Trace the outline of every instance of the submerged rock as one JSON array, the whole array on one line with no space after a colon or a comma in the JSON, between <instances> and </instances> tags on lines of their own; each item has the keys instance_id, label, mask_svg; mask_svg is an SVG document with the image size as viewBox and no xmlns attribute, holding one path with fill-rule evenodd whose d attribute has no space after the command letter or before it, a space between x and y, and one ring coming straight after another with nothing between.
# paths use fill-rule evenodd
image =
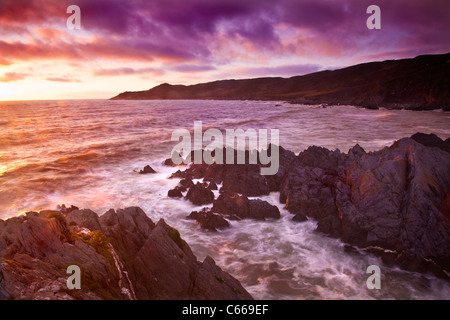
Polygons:
<instances>
[{"instance_id":1,"label":"submerged rock","mask_svg":"<svg viewBox=\"0 0 450 320\"><path fill-rule=\"evenodd\" d=\"M179 198L183 197L182 190L181 192L180 187L175 187L175 188L168 191L168 197L172 197L173 198L177 197Z\"/></svg>"},{"instance_id":2,"label":"submerged rock","mask_svg":"<svg viewBox=\"0 0 450 320\"><path fill-rule=\"evenodd\" d=\"M236 279L219 268L209 256L202 263L198 262L187 243L182 239L178 231L168 225L162 220L155 224L140 208L132 207L119 210L110 210L100 217L91 210L73 210L67 216L57 211L28 212L24 215L0 221L0 299L248 299L252 298ZM66 283L69 276L66 272L68 265L78 265L81 269L81 289L68 289Z\"/></svg>"},{"instance_id":3,"label":"submerged rock","mask_svg":"<svg viewBox=\"0 0 450 320\"><path fill-rule=\"evenodd\" d=\"M139 174L152 174L157 172L153 169L153 168L148 165L146 165L143 170L141 170L140 169Z\"/></svg>"},{"instance_id":4,"label":"submerged rock","mask_svg":"<svg viewBox=\"0 0 450 320\"><path fill-rule=\"evenodd\" d=\"M172 159L173 158L166 158L168 159L164 160L163 164L166 166L170 166L174 167L178 165L174 163Z\"/></svg>"},{"instance_id":5,"label":"submerged rock","mask_svg":"<svg viewBox=\"0 0 450 320\"><path fill-rule=\"evenodd\" d=\"M255 199L251 200L244 196L234 193L224 192L214 202L211 211L222 214L232 219L238 220L247 218L259 220L272 219L280 219L280 212L277 206L272 205L266 201Z\"/></svg>"},{"instance_id":6,"label":"submerged rock","mask_svg":"<svg viewBox=\"0 0 450 320\"><path fill-rule=\"evenodd\" d=\"M217 229L221 229L226 228L230 226L229 222L220 215L214 213L206 208L204 208L200 211L193 211L186 219L196 220L200 224L201 228L206 229L212 231L217 231Z\"/></svg>"},{"instance_id":7,"label":"submerged rock","mask_svg":"<svg viewBox=\"0 0 450 320\"><path fill-rule=\"evenodd\" d=\"M299 222L303 222L308 220L307 216L301 213L297 213L292 219L292 221Z\"/></svg>"}]
</instances>

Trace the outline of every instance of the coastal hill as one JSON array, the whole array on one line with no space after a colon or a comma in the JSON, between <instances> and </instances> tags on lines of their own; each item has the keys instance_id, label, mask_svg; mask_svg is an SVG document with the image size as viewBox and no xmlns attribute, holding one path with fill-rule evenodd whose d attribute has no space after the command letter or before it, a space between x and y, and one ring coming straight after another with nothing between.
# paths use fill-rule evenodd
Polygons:
<instances>
[{"instance_id":1,"label":"coastal hill","mask_svg":"<svg viewBox=\"0 0 450 320\"><path fill-rule=\"evenodd\" d=\"M296 76L289 78L273 77L237 80L223 80L186 86L180 85L162 84L146 91L124 92L112 98L114 100L148 100L171 99L224 100L265 100L288 101L293 103L310 104L346 104L372 108L384 107L391 109L429 110L442 108L446 111L450 111L450 53L437 55L424 55L411 59L393 60L365 63L333 71L322 71L301 76Z\"/></svg>"}]
</instances>

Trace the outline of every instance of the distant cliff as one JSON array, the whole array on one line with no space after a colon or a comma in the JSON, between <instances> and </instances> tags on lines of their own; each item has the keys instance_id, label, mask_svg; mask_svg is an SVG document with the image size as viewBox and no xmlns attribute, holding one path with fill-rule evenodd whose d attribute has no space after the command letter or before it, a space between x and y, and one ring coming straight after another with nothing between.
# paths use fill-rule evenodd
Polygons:
<instances>
[{"instance_id":1,"label":"distant cliff","mask_svg":"<svg viewBox=\"0 0 450 320\"><path fill-rule=\"evenodd\" d=\"M419 56L413 59L391 60L361 64L333 71L323 71L301 76L286 78L277 77L236 80L224 80L192 85L187 86L181 85L162 84L146 91L124 92L111 99L118 100L198 99L210 100L277 100L308 104L347 104L371 108L383 107L393 109L405 108L414 110L439 109L450 111L450 53L438 55L427 55Z\"/></svg>"}]
</instances>

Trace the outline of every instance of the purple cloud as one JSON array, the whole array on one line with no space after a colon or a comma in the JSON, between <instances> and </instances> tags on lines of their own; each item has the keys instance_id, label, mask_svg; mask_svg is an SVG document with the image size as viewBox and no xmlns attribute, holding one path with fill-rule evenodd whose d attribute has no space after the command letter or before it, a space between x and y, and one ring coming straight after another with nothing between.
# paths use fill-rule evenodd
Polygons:
<instances>
[{"instance_id":1,"label":"purple cloud","mask_svg":"<svg viewBox=\"0 0 450 320\"><path fill-rule=\"evenodd\" d=\"M82 29L93 37L93 41L77 43L76 33L71 34L74 38L74 44L56 39L50 44L35 37L31 42L26 39L9 41L4 38L0 42L1 61L62 58L67 59L91 59L99 58L150 61L157 59L188 65L208 65L225 63L239 58L237 52L244 55L251 50L252 56L260 59L281 57L287 54L295 54L305 58L326 57L330 59L338 59L342 57L354 57L362 60L372 55L388 58L404 53L439 53L449 51L450 5L449 0L398 0L394 1L350 0L337 1L321 0L154 0L150 1L140 0L121 1L117 0L78 0L82 15ZM12 29L26 34L34 26L51 25L57 28L65 28L65 21L68 16L64 9L74 1L66 0L33 1L29 0L5 0L0 3L0 23L3 33L12 34ZM365 23L367 18L366 9L370 4L379 4L382 14L382 29L375 31L366 29Z\"/></svg>"},{"instance_id":2,"label":"purple cloud","mask_svg":"<svg viewBox=\"0 0 450 320\"><path fill-rule=\"evenodd\" d=\"M208 65L200 65L184 64L180 64L182 65L177 65L170 68L172 70L180 72L185 72L189 73L194 72L199 72L212 71L217 69L216 67Z\"/></svg>"}]
</instances>

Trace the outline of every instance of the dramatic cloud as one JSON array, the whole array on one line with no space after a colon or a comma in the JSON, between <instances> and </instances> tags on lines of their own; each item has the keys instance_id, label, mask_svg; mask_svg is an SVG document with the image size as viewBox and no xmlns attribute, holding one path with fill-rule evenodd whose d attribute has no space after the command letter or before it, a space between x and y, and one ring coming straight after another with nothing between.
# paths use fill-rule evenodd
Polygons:
<instances>
[{"instance_id":1,"label":"dramatic cloud","mask_svg":"<svg viewBox=\"0 0 450 320\"><path fill-rule=\"evenodd\" d=\"M372 50L379 51L381 45L388 47L389 51L402 50L414 48L418 51L445 51L449 49L450 41L448 37L450 6L447 0L420 1L416 0L400 0L393 2L380 1L382 12L382 29L376 35L365 27L367 16L365 10L372 1L360 0L345 0L338 3L327 0L261 0L257 1L241 0L190 0L155 0L151 1L135 0L126 1L108 0L79 0L78 4L82 11L82 29L95 37L91 40L78 42L76 32L70 33L75 43L64 41L49 44L41 41L59 35L61 31L42 30L36 33L42 37L29 41L8 42L8 48L0 52L4 59L51 58L57 57L72 58L92 58L97 53L100 58L153 60L160 58L183 61L214 60L213 44L219 36L225 36L233 41L237 47L256 48L276 54L287 52L343 55L354 54L356 50L365 53ZM67 15L64 10L72 1L60 0L38 1L6 0L1 3L0 23L5 28L29 29L34 26L51 25L58 29L64 28ZM288 43L281 27L288 28L296 34ZM327 49L326 43L331 44L336 50ZM3 40L2 47L6 45Z\"/></svg>"},{"instance_id":2,"label":"dramatic cloud","mask_svg":"<svg viewBox=\"0 0 450 320\"><path fill-rule=\"evenodd\" d=\"M90 0L77 0L76 4L81 8L81 30L67 30L67 7L75 3L71 0L1 0L0 8L0 67L13 74L23 69L20 64L58 61L58 65L79 65L93 77L113 78L151 75L155 81L173 79L182 83L200 80L213 80L221 75L239 70L245 75L256 76L289 76L368 61L412 57L422 54L450 52L450 2L446 0L376 0L300 0ZM367 7L373 3L381 7L381 30L370 30L366 28ZM64 80L65 69L63 75L54 76ZM82 68L73 68L74 72L79 72ZM80 75L74 75L73 79L80 79Z\"/></svg>"},{"instance_id":3,"label":"dramatic cloud","mask_svg":"<svg viewBox=\"0 0 450 320\"><path fill-rule=\"evenodd\" d=\"M186 73L193 72L202 72L216 70L217 68L213 66L207 65L195 65L181 64L183 65L178 65L171 68L171 70L181 72L188 72Z\"/></svg>"}]
</instances>

